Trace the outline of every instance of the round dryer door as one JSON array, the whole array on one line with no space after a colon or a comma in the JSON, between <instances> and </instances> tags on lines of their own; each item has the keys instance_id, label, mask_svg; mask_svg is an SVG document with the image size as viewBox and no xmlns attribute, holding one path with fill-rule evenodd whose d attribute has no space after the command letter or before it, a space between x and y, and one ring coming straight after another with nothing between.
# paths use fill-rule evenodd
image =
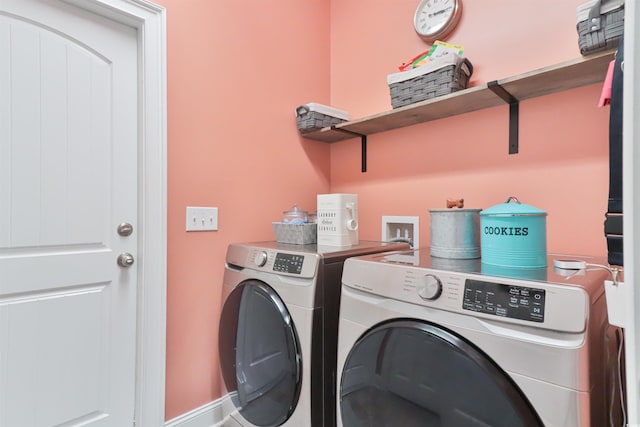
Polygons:
<instances>
[{"instance_id":1,"label":"round dryer door","mask_svg":"<svg viewBox=\"0 0 640 427\"><path fill-rule=\"evenodd\" d=\"M278 426L285 422L292 414L297 404L300 392L302 379L302 365L299 341L292 319L284 303L274 290L264 283L256 280L247 280L235 287L224 302L220 321L219 342L219 351L221 370L225 384L233 402L241 415L255 426Z\"/></svg>"},{"instance_id":2,"label":"round dryer door","mask_svg":"<svg viewBox=\"0 0 640 427\"><path fill-rule=\"evenodd\" d=\"M420 427L431 426L453 427L468 426L516 427L521 426L541 427L543 424L516 384L481 351L461 337L445 329L426 322L398 320L375 326L358 340L347 357L340 385L340 405L343 427L386 426Z\"/></svg>"}]
</instances>

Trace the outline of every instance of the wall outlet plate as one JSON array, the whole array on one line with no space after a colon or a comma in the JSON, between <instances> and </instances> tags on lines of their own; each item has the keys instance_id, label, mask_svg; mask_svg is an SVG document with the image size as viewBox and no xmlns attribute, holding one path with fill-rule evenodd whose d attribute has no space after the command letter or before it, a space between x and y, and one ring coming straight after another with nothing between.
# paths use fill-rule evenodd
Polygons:
<instances>
[{"instance_id":1,"label":"wall outlet plate","mask_svg":"<svg viewBox=\"0 0 640 427\"><path fill-rule=\"evenodd\" d=\"M406 242L414 249L419 248L419 216L382 216L382 223L381 240L387 242Z\"/></svg>"},{"instance_id":2,"label":"wall outlet plate","mask_svg":"<svg viewBox=\"0 0 640 427\"><path fill-rule=\"evenodd\" d=\"M186 207L186 231L214 231L218 229L218 207Z\"/></svg>"},{"instance_id":3,"label":"wall outlet plate","mask_svg":"<svg viewBox=\"0 0 640 427\"><path fill-rule=\"evenodd\" d=\"M607 304L608 318L608 322L612 325L624 328L627 326L627 302L629 298L628 290L624 282L614 282L610 280L605 280L605 295Z\"/></svg>"}]
</instances>

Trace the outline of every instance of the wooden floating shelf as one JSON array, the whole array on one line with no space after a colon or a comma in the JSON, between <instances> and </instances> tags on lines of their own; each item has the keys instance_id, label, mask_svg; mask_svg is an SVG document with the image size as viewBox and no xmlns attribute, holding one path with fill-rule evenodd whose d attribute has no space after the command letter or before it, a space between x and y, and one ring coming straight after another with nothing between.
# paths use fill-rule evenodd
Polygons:
<instances>
[{"instance_id":1,"label":"wooden floating shelf","mask_svg":"<svg viewBox=\"0 0 640 427\"><path fill-rule=\"evenodd\" d=\"M506 104L505 101L490 89L487 83L428 100L342 123L332 128L328 127L320 130L304 134L304 138L330 143L358 137L358 135L369 135L395 129ZM500 86L518 101L547 95L603 81L610 61L614 58L614 51L606 51L564 62L493 82Z\"/></svg>"}]
</instances>

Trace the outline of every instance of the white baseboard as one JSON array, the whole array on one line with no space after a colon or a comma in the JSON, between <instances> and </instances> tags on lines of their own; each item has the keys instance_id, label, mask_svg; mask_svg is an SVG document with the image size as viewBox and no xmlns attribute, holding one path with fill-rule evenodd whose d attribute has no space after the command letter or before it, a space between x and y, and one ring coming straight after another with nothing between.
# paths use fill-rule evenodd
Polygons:
<instances>
[{"instance_id":1,"label":"white baseboard","mask_svg":"<svg viewBox=\"0 0 640 427\"><path fill-rule=\"evenodd\" d=\"M227 394L218 399L170 420L166 421L164 427L221 427L227 419L229 414L233 411L233 404Z\"/></svg>"}]
</instances>

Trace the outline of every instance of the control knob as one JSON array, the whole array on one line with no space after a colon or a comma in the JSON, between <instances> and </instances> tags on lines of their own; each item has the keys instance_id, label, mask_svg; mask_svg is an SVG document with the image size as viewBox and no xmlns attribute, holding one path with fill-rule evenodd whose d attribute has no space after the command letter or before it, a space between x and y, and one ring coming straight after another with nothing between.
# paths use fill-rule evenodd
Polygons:
<instances>
[{"instance_id":1,"label":"control knob","mask_svg":"<svg viewBox=\"0 0 640 427\"><path fill-rule=\"evenodd\" d=\"M266 264L268 259L268 255L266 251L260 251L255 255L254 259L254 263L259 267L261 267Z\"/></svg>"},{"instance_id":2,"label":"control knob","mask_svg":"<svg viewBox=\"0 0 640 427\"><path fill-rule=\"evenodd\" d=\"M432 274L425 274L420 280L418 287L418 295L424 300L435 300L441 296L442 290L442 284L439 278Z\"/></svg>"}]
</instances>

